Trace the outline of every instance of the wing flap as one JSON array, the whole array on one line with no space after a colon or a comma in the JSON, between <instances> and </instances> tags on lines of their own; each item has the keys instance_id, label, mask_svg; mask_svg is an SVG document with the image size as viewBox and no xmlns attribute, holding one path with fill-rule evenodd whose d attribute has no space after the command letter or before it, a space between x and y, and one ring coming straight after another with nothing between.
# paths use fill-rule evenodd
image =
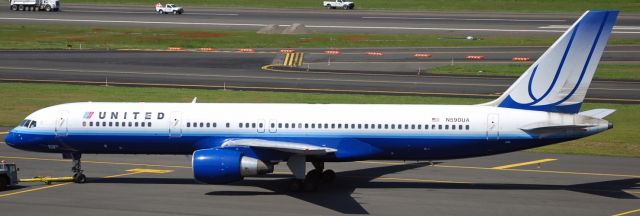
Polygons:
<instances>
[{"instance_id":1,"label":"wing flap","mask_svg":"<svg viewBox=\"0 0 640 216\"><path fill-rule=\"evenodd\" d=\"M295 154L308 155L323 155L335 152L338 150L331 148L325 147L307 144L302 143L279 141L275 141L259 139L228 139L223 142L222 147L244 146L249 147L271 149Z\"/></svg>"}]
</instances>

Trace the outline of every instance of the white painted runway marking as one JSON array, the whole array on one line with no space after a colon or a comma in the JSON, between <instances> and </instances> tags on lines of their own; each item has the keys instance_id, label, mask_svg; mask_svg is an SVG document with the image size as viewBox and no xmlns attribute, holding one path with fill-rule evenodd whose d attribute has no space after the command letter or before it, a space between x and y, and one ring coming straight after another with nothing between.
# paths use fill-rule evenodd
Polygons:
<instances>
[{"instance_id":1,"label":"white painted runway marking","mask_svg":"<svg viewBox=\"0 0 640 216\"><path fill-rule=\"evenodd\" d=\"M512 19L490 18L452 18L430 17L361 17L364 19L381 19L404 20L446 20L469 21L497 21L520 22L564 22L567 20L555 20L533 19Z\"/></svg>"},{"instance_id":2,"label":"white painted runway marking","mask_svg":"<svg viewBox=\"0 0 640 216\"><path fill-rule=\"evenodd\" d=\"M151 12L145 11L146 12L140 11L107 11L87 10L65 10L63 11L72 12L92 13L106 13L125 14L156 14L156 12L150 11ZM229 14L211 13L198 13L188 12L188 14L192 15L203 15L222 16L239 16L239 14L227 13Z\"/></svg>"},{"instance_id":3,"label":"white painted runway marking","mask_svg":"<svg viewBox=\"0 0 640 216\"><path fill-rule=\"evenodd\" d=\"M258 24L228 23L216 23L178 22L156 21L145 21L123 20L105 20L83 19L60 19L38 18L27 18L5 17L0 17L0 20L15 20L38 21L76 22L112 23L150 24L164 24L187 25L197 25L220 26L246 26L263 27L268 25L266 24ZM522 29L487 29L477 28L479 29L471 28L440 28L418 27L404 27L382 26L339 26L317 25L307 25L306 28L323 28L346 29L375 29L398 30L430 30L453 31L478 31L501 32L535 32L558 33L565 32L560 30ZM286 27L291 25L278 25Z\"/></svg>"},{"instance_id":4,"label":"white painted runway marking","mask_svg":"<svg viewBox=\"0 0 640 216\"><path fill-rule=\"evenodd\" d=\"M624 30L640 30L640 26L615 26L614 25L613 30L619 30L617 31L612 31L615 33L640 33L640 32L629 32ZM571 26L567 25L549 25L547 26L541 26L537 28L542 29L563 29L565 30L569 28Z\"/></svg>"}]
</instances>

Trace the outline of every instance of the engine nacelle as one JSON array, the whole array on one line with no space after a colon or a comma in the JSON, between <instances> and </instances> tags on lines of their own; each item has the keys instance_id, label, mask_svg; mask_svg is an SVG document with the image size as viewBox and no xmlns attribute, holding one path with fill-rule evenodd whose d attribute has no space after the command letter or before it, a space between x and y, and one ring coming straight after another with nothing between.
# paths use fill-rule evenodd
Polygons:
<instances>
[{"instance_id":1,"label":"engine nacelle","mask_svg":"<svg viewBox=\"0 0 640 216\"><path fill-rule=\"evenodd\" d=\"M223 184L241 180L247 176L255 176L273 172L273 165L268 165L260 160L253 158L244 156L241 152L231 150L219 149L205 149L201 150L198 150L193 153L192 166L195 180L209 184Z\"/></svg>"}]
</instances>

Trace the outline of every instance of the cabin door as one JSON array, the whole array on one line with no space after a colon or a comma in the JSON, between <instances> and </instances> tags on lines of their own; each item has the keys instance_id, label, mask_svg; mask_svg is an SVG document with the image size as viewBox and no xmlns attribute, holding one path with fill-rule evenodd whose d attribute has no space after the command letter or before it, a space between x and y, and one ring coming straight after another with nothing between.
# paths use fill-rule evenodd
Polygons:
<instances>
[{"instance_id":1,"label":"cabin door","mask_svg":"<svg viewBox=\"0 0 640 216\"><path fill-rule=\"evenodd\" d=\"M66 137L68 134L68 111L59 111L58 114L56 121L55 130L56 136L59 137Z\"/></svg>"},{"instance_id":2,"label":"cabin door","mask_svg":"<svg viewBox=\"0 0 640 216\"><path fill-rule=\"evenodd\" d=\"M487 140L499 140L499 115L495 113L492 113L488 115L487 120Z\"/></svg>"},{"instance_id":3,"label":"cabin door","mask_svg":"<svg viewBox=\"0 0 640 216\"><path fill-rule=\"evenodd\" d=\"M181 112L175 111L171 113L170 123L169 132L170 138L180 138L182 135L182 129Z\"/></svg>"}]
</instances>

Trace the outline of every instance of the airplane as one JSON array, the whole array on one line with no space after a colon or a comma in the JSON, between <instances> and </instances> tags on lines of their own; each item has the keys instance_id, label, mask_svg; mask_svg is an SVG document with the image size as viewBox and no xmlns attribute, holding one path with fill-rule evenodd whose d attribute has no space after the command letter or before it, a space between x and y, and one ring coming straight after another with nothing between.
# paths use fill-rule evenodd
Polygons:
<instances>
[{"instance_id":1,"label":"airplane","mask_svg":"<svg viewBox=\"0 0 640 216\"><path fill-rule=\"evenodd\" d=\"M85 183L87 179L81 167L81 154L176 154L191 155L193 176L198 182L212 184L225 184L242 180L246 177L272 173L276 164L285 162L294 176L288 186L291 191L315 191L321 184L333 182L336 177L335 171L325 168L325 163L367 160L441 160L485 156L522 150L582 138L611 129L614 125L603 118L616 111L611 109L596 109L580 112L580 109L617 17L619 11L587 11L563 34L497 99L487 103L470 105L280 104L232 103L197 103L195 99L190 103L132 103L86 102L62 104L41 109L29 115L5 137L6 144L14 148L38 152L61 153L65 159L73 159L74 183ZM307 162L314 168L307 172Z\"/></svg>"}]
</instances>

